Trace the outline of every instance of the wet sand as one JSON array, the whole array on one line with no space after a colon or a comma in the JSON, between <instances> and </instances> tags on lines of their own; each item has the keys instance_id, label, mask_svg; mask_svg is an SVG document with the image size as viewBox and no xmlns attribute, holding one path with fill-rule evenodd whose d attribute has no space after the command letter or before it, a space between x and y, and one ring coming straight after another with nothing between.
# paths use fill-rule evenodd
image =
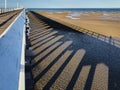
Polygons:
<instances>
[{"instance_id":1,"label":"wet sand","mask_svg":"<svg viewBox=\"0 0 120 90\"><path fill-rule=\"evenodd\" d=\"M112 38L120 39L120 13L118 12L107 12L109 13L105 12L104 13L100 12L76 12L72 13L74 12L39 12L41 11L37 12L38 13L45 16L49 17L55 20L60 21L58 20L62 21L78 26L89 30L95 32L105 35L109 37L110 36L114 37Z\"/></svg>"},{"instance_id":2,"label":"wet sand","mask_svg":"<svg viewBox=\"0 0 120 90\"><path fill-rule=\"evenodd\" d=\"M34 13L29 12L28 15L30 22L31 29L29 38L31 42L31 47L29 48L33 49L34 54L35 54L34 58L32 58L32 68L33 78L35 86L35 90L120 90L120 59L119 61L120 57L119 51L120 53L120 48L118 48L110 44L100 40L97 38L92 37L86 34L79 32L76 31L70 28L64 26L51 20Z\"/></svg>"}]
</instances>

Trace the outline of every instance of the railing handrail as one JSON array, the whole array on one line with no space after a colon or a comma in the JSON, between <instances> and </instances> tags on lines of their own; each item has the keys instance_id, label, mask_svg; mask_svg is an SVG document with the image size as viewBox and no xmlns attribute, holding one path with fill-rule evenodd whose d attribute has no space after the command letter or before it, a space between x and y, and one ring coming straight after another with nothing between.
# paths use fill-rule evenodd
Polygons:
<instances>
[{"instance_id":1,"label":"railing handrail","mask_svg":"<svg viewBox=\"0 0 120 90\"><path fill-rule=\"evenodd\" d=\"M0 8L0 14L6 13L12 11L22 9L20 8L5 8L7 9L3 8Z\"/></svg>"}]
</instances>

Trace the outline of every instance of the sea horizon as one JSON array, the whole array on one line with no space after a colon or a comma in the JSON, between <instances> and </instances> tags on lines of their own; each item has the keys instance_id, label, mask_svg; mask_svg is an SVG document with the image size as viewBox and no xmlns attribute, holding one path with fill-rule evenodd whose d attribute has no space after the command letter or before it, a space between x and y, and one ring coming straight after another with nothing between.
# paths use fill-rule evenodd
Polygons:
<instances>
[{"instance_id":1,"label":"sea horizon","mask_svg":"<svg viewBox=\"0 0 120 90\"><path fill-rule=\"evenodd\" d=\"M72 11L85 12L83 11L87 12L85 11L90 12L120 12L120 8L27 8L28 12L30 10L35 10L48 11Z\"/></svg>"}]
</instances>

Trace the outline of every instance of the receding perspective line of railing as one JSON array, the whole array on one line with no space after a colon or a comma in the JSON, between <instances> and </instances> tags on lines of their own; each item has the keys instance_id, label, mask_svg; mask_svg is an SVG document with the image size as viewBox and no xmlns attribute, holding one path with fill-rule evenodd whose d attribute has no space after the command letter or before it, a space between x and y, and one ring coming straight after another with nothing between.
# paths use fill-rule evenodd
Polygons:
<instances>
[{"instance_id":1,"label":"receding perspective line of railing","mask_svg":"<svg viewBox=\"0 0 120 90\"><path fill-rule=\"evenodd\" d=\"M53 18L49 16L39 13L37 14L40 14L42 16L52 20L59 23L68 27L70 27L70 28L75 30L86 34L101 40L115 46L120 48L120 40L116 39L111 36L108 36L95 32L84 28L73 24L71 24L59 19ZM37 13L37 12L36 11L36 13Z\"/></svg>"},{"instance_id":2,"label":"receding perspective line of railing","mask_svg":"<svg viewBox=\"0 0 120 90\"><path fill-rule=\"evenodd\" d=\"M5 8L7 9L4 8L0 8L0 15L5 13L17 10L18 10L23 8Z\"/></svg>"}]
</instances>

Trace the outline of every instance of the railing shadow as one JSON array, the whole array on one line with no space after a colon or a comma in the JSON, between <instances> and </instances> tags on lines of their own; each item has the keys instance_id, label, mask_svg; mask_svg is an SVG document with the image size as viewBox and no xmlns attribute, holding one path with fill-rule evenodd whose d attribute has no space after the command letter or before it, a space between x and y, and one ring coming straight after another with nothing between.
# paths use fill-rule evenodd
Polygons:
<instances>
[{"instance_id":1,"label":"railing shadow","mask_svg":"<svg viewBox=\"0 0 120 90\"><path fill-rule=\"evenodd\" d=\"M51 20L52 20L57 23L64 25L72 29L86 34L96 38L100 40L105 41L105 42L115 46L119 48L120 48L120 41L115 39L116 38L111 38L111 36L107 36L93 31L83 28L79 26L75 25L65 22L62 20L57 19L46 16L48 17L43 16L45 15L39 14L36 12L32 12L39 15L40 15L45 18ZM109 40L114 41L114 43L108 42L111 41ZM100 37L101 37L101 38L100 39ZM103 40L103 38L104 38L104 39ZM107 42L107 40L108 40L108 41Z\"/></svg>"},{"instance_id":2,"label":"railing shadow","mask_svg":"<svg viewBox=\"0 0 120 90\"><path fill-rule=\"evenodd\" d=\"M41 38L39 36L39 39L35 40L34 40L32 45L34 45L40 42L45 39L45 41L47 37L47 39L53 35L54 35L58 32L53 31L55 32L53 32L46 34Z\"/></svg>"},{"instance_id":3,"label":"railing shadow","mask_svg":"<svg viewBox=\"0 0 120 90\"><path fill-rule=\"evenodd\" d=\"M51 28L47 28L42 30L40 29L30 33L30 35L35 35L33 34L41 33L45 32L50 31L53 29Z\"/></svg>"},{"instance_id":4,"label":"railing shadow","mask_svg":"<svg viewBox=\"0 0 120 90\"><path fill-rule=\"evenodd\" d=\"M32 71L34 75L34 82L35 86L39 89L40 88L44 90L54 89L73 90L79 90L77 89L84 90L97 90L95 89L104 90L119 90L120 88L120 76L119 78L120 70L120 48L113 46L115 45L108 44L113 42L111 38L110 39L108 38L107 40L103 38L106 41L101 41L101 40L97 38L101 38L101 34L100 36L94 34L90 34L95 36L93 37L89 36L89 35L74 31L70 28L68 28L63 25L59 25L52 21L40 15L34 13L32 14L38 17L38 21L40 17L40 19L48 24L48 25L54 29L50 33L57 31L58 32L54 34L47 37L41 36L43 37L36 38L38 39L31 48L35 48L33 50L35 53L32 64ZM61 36L63 37L58 37ZM110 42L108 43L105 42ZM33 46L36 45L35 47Z\"/></svg>"},{"instance_id":5,"label":"railing shadow","mask_svg":"<svg viewBox=\"0 0 120 90\"><path fill-rule=\"evenodd\" d=\"M47 32L38 33L34 35L30 35L32 36L28 38L32 39L31 40L35 38L38 38L39 36L39 38L50 33L49 31L45 31Z\"/></svg>"}]
</instances>

